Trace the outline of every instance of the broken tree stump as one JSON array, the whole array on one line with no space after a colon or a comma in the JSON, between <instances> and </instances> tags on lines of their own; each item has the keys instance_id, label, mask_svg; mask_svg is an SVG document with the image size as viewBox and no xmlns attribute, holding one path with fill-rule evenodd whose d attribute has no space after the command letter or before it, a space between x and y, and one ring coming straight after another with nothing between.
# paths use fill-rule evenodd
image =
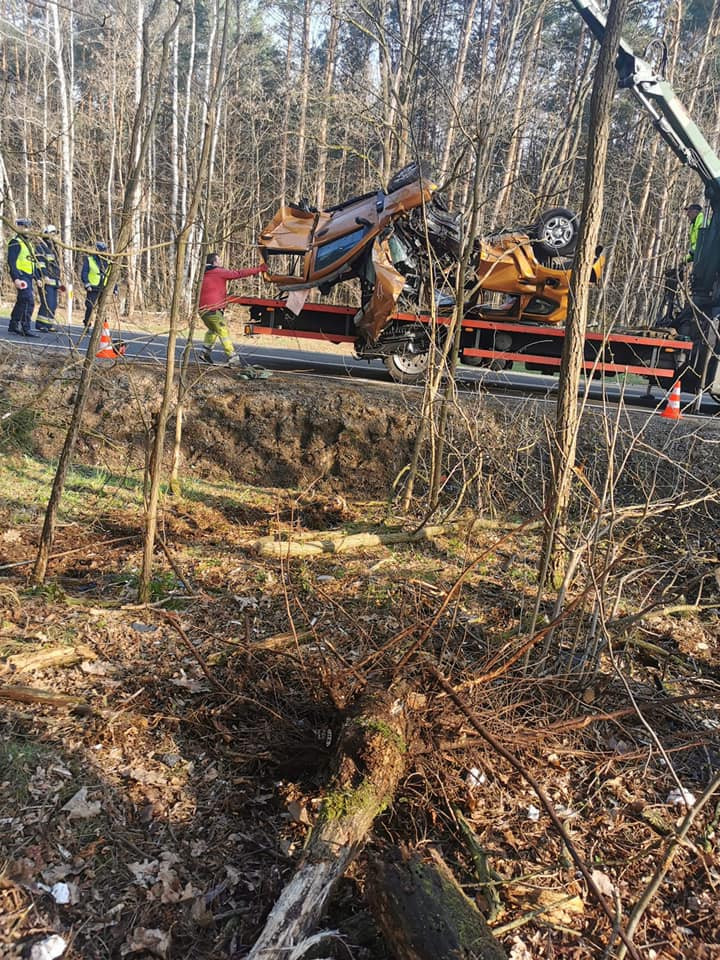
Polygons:
<instances>
[{"instance_id":1,"label":"broken tree stump","mask_svg":"<svg viewBox=\"0 0 720 960\"><path fill-rule=\"evenodd\" d=\"M387 945L398 960L507 960L507 955L490 930L483 916L463 891L446 863L437 852L431 850L432 861L423 860L417 853L404 852L372 860L366 883L366 897Z\"/></svg>"},{"instance_id":2,"label":"broken tree stump","mask_svg":"<svg viewBox=\"0 0 720 960\"><path fill-rule=\"evenodd\" d=\"M311 830L299 865L270 912L263 930L246 960L279 960L287 957L292 948L307 938L320 918L335 885L363 845L375 819L391 802L405 767L406 741L406 724L404 706L388 691L365 697L354 715L345 721L339 739L334 777L319 812L317 823Z\"/></svg>"}]
</instances>

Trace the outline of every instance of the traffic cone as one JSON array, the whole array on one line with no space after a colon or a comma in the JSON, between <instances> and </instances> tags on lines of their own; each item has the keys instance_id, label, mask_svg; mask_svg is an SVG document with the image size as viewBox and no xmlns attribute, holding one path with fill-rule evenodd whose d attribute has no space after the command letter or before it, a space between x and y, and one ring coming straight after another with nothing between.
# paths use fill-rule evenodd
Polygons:
<instances>
[{"instance_id":1,"label":"traffic cone","mask_svg":"<svg viewBox=\"0 0 720 960\"><path fill-rule=\"evenodd\" d=\"M661 412L661 417L672 420L680 420L682 417L680 409L681 399L681 383L678 378L674 384L669 395L665 409Z\"/></svg>"},{"instance_id":2,"label":"traffic cone","mask_svg":"<svg viewBox=\"0 0 720 960\"><path fill-rule=\"evenodd\" d=\"M108 322L104 319L100 344L100 348L96 354L96 358L109 359L114 359L125 354L125 344L121 342L114 344L111 337Z\"/></svg>"}]
</instances>

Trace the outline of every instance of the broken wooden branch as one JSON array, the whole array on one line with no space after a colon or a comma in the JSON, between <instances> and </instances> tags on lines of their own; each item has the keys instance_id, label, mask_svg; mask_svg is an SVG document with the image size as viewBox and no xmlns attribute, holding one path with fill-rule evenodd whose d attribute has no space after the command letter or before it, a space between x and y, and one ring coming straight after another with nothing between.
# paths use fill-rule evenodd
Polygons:
<instances>
[{"instance_id":1,"label":"broken wooden branch","mask_svg":"<svg viewBox=\"0 0 720 960\"><path fill-rule=\"evenodd\" d=\"M88 645L78 644L74 646L44 647L34 648L28 652L11 655L2 662L4 666L15 672L24 672L69 666L85 661L97 659L95 652Z\"/></svg>"},{"instance_id":2,"label":"broken wooden branch","mask_svg":"<svg viewBox=\"0 0 720 960\"><path fill-rule=\"evenodd\" d=\"M506 960L506 953L493 935L481 913L466 895L443 859L436 851L430 850L432 859L429 863L416 853L372 860L366 887L366 895L376 921L394 956L399 960L465 960L470 957L480 960Z\"/></svg>"},{"instance_id":3,"label":"broken wooden branch","mask_svg":"<svg viewBox=\"0 0 720 960\"><path fill-rule=\"evenodd\" d=\"M503 881L503 877L490 867L488 860L488 852L483 848L471 826L457 806L453 804L453 811L462 832L473 862L475 877L480 885L480 889L488 905L488 919L491 923L496 919L502 908L502 902L499 894L498 887Z\"/></svg>"},{"instance_id":4,"label":"broken wooden branch","mask_svg":"<svg viewBox=\"0 0 720 960\"><path fill-rule=\"evenodd\" d=\"M340 735L334 777L305 846L300 864L271 910L263 930L246 960L274 960L287 957L289 951L309 935L318 921L336 884L363 845L375 819L390 804L405 766L406 742L406 724L403 706L390 692L366 697L353 717L346 720Z\"/></svg>"},{"instance_id":5,"label":"broken wooden branch","mask_svg":"<svg viewBox=\"0 0 720 960\"><path fill-rule=\"evenodd\" d=\"M0 699L6 699L29 704L35 703L55 707L68 707L78 709L90 709L89 704L81 698L36 688L18 685L0 685Z\"/></svg>"},{"instance_id":6,"label":"broken wooden branch","mask_svg":"<svg viewBox=\"0 0 720 960\"><path fill-rule=\"evenodd\" d=\"M295 633L289 632L275 634L251 643L249 651L253 653L257 651L276 651L302 643L314 637L313 630L302 630Z\"/></svg>"},{"instance_id":7,"label":"broken wooden branch","mask_svg":"<svg viewBox=\"0 0 720 960\"><path fill-rule=\"evenodd\" d=\"M331 531L273 535L261 538L255 542L254 548L261 556L285 559L293 557L305 557L322 554L351 552L381 546L428 541L444 535L469 536L480 529L498 529L501 525L496 521L479 518L470 523L460 522L429 526L414 530L399 528L388 528L378 531L368 531L349 534L343 531ZM504 524L502 529L526 532L541 527L538 522L531 524Z\"/></svg>"}]
</instances>

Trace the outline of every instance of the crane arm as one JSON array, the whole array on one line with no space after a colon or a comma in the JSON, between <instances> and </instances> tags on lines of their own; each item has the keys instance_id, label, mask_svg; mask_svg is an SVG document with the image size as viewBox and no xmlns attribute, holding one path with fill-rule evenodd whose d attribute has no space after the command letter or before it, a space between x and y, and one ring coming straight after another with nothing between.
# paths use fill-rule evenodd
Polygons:
<instances>
[{"instance_id":1,"label":"crane arm","mask_svg":"<svg viewBox=\"0 0 720 960\"><path fill-rule=\"evenodd\" d=\"M651 117L655 128L680 160L698 173L705 186L705 192L714 212L720 211L720 159L689 115L670 84L659 75L648 62L636 55L625 40L621 38L616 65L620 87L628 89ZM598 42L602 41L606 28L606 17L592 0L570 0Z\"/></svg>"}]
</instances>

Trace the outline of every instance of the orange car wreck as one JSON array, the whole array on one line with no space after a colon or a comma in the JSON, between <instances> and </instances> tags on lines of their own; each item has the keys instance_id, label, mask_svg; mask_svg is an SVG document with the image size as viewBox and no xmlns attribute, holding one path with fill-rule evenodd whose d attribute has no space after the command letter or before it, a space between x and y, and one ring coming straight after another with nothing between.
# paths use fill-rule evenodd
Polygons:
<instances>
[{"instance_id":1,"label":"orange car wreck","mask_svg":"<svg viewBox=\"0 0 720 960\"><path fill-rule=\"evenodd\" d=\"M303 203L282 206L258 237L259 252L268 269L265 280L287 293L286 309L298 315L312 287L326 295L339 282L357 278L361 287L361 305L354 318L359 344L375 344L391 322L399 307L407 313L429 313L431 295L440 311L452 309L457 267L461 259L462 231L460 216L448 212L433 183L424 177L416 163L396 173L386 189L368 193L322 211ZM532 225L475 241L469 276L465 276L466 314L475 317L562 324L566 319L571 264L577 238L577 216L565 208L554 208L543 213ZM598 282L604 263L600 248L590 279ZM487 302L487 292L505 294L509 299L497 306ZM445 276L445 290L434 290L430 277Z\"/></svg>"},{"instance_id":2,"label":"orange car wreck","mask_svg":"<svg viewBox=\"0 0 720 960\"><path fill-rule=\"evenodd\" d=\"M302 307L308 290L316 287L325 294L337 283L354 278L361 280L362 304L354 320L359 334L370 340L375 340L394 311L406 281L405 276L394 267L389 242L394 222L429 201L436 186L423 178L415 164L402 170L392 178L386 191L380 189L321 211L304 204L282 206L258 237L260 254L268 269L266 280L289 292L288 309L297 314Z\"/></svg>"},{"instance_id":3,"label":"orange car wreck","mask_svg":"<svg viewBox=\"0 0 720 960\"><path fill-rule=\"evenodd\" d=\"M567 314L571 257L557 257L537 248L541 242L525 233L506 233L488 240L481 239L476 242L477 256L474 260L474 270L478 291L478 297L471 296L467 310L471 315L522 321L538 321L551 324L564 324ZM605 260L601 247L596 250L596 259L592 268L591 283L599 283ZM505 294L510 298L498 306L492 306L478 298L485 291Z\"/></svg>"}]
</instances>

